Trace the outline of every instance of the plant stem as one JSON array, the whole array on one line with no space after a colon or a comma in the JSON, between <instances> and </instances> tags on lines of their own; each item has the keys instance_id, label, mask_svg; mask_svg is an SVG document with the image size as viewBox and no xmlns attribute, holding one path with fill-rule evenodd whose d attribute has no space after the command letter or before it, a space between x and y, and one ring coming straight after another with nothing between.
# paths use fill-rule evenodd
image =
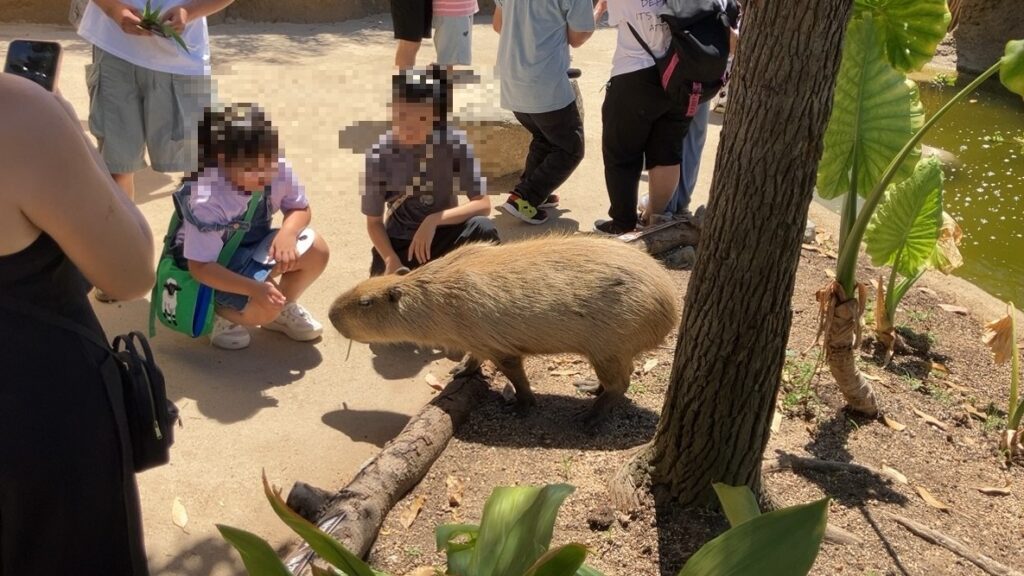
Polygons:
<instances>
[{"instance_id":1,"label":"plant stem","mask_svg":"<svg viewBox=\"0 0 1024 576\"><path fill-rule=\"evenodd\" d=\"M979 76L936 112L906 144L890 163L881 178L867 198L853 225L846 243L842 245L837 270L837 278L847 294L854 294L856 264L862 238L871 217L884 196L884 192L902 164L935 123L940 119L953 107L998 71L1002 63L1001 59Z\"/></svg>"},{"instance_id":2,"label":"plant stem","mask_svg":"<svg viewBox=\"0 0 1024 576\"><path fill-rule=\"evenodd\" d=\"M900 265L904 249L901 247L897 254L890 272L886 296L884 304L886 313L890 324L894 325L894 317L896 305L898 304L898 299L895 294L896 288L897 269Z\"/></svg>"},{"instance_id":3,"label":"plant stem","mask_svg":"<svg viewBox=\"0 0 1024 576\"><path fill-rule=\"evenodd\" d=\"M850 185L841 212L841 221L839 241L839 250L842 251L851 231L857 215L857 181L859 156L855 147L853 158L850 181Z\"/></svg>"},{"instance_id":4,"label":"plant stem","mask_svg":"<svg viewBox=\"0 0 1024 576\"><path fill-rule=\"evenodd\" d=\"M1024 402L1018 402L1020 371L1019 360L1019 351L1016 338L1016 326L1015 328L1016 316L1014 307L1011 301L1009 304L1009 310L1011 321L1011 341L1012 343L1010 400L1008 416L1008 430L1016 430L1020 425L1024 411Z\"/></svg>"}]
</instances>

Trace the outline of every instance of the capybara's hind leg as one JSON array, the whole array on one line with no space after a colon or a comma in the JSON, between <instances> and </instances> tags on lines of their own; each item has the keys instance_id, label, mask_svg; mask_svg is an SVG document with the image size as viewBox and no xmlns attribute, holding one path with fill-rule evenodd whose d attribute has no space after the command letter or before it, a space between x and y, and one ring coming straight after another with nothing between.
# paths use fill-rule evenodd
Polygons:
<instances>
[{"instance_id":1,"label":"capybara's hind leg","mask_svg":"<svg viewBox=\"0 0 1024 576\"><path fill-rule=\"evenodd\" d=\"M594 426L606 418L611 408L621 402L629 385L631 372L633 367L631 359L603 358L599 360L592 360L592 364L603 389L591 407L584 416L584 423L589 426Z\"/></svg>"},{"instance_id":2,"label":"capybara's hind leg","mask_svg":"<svg viewBox=\"0 0 1024 576\"><path fill-rule=\"evenodd\" d=\"M522 357L507 357L498 361L497 366L498 370L506 376L515 388L517 409L524 412L536 405L536 399L530 388L530 385L523 366L523 361Z\"/></svg>"},{"instance_id":3,"label":"capybara's hind leg","mask_svg":"<svg viewBox=\"0 0 1024 576\"><path fill-rule=\"evenodd\" d=\"M462 378L471 376L480 370L482 363L480 360L468 354L462 361L462 362L451 369L450 374L457 378Z\"/></svg>"}]
</instances>

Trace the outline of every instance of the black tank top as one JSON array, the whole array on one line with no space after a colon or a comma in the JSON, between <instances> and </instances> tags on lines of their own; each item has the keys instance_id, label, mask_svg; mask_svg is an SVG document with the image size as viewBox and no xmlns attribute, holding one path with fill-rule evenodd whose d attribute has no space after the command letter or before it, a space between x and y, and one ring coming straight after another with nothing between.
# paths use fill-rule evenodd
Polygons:
<instances>
[{"instance_id":1,"label":"black tank top","mask_svg":"<svg viewBox=\"0 0 1024 576\"><path fill-rule=\"evenodd\" d=\"M67 257L53 239L43 233L30 245L21 251L10 255L0 256L0 297L9 302L27 302L50 311L93 330L102 337L103 331L86 296L92 287L78 269ZM0 307L0 342L20 341L28 346L17 346L22 349L38 348L40 354L48 354L44 339L51 331L60 329L37 322L27 322L23 316L16 315Z\"/></svg>"}]
</instances>

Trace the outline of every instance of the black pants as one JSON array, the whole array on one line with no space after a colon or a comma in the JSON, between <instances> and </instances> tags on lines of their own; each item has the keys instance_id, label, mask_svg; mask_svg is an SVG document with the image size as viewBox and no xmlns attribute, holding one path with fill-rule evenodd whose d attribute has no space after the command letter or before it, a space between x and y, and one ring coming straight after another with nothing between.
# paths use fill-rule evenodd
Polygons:
<instances>
[{"instance_id":1,"label":"black pants","mask_svg":"<svg viewBox=\"0 0 1024 576\"><path fill-rule=\"evenodd\" d=\"M499 242L497 229L491 220L482 216L472 217L463 224L447 226L439 226L436 231L431 246L431 259L434 260L443 256L461 245L474 242ZM391 243L403 265L411 269L415 268L421 265L417 260L408 258L408 249L411 243L411 239L390 238ZM383 274L386 269L386 264L377 250L373 248L370 275L375 276Z\"/></svg>"},{"instance_id":2,"label":"black pants","mask_svg":"<svg viewBox=\"0 0 1024 576\"><path fill-rule=\"evenodd\" d=\"M682 142L689 124L683 109L671 101L662 89L656 67L652 67L615 76L608 83L602 110L602 150L606 184L610 202L609 216L619 225L630 229L636 226L639 183L643 170L659 166L679 166L681 158Z\"/></svg>"},{"instance_id":3,"label":"black pants","mask_svg":"<svg viewBox=\"0 0 1024 576\"><path fill-rule=\"evenodd\" d=\"M584 157L584 129L575 100L565 108L551 112L530 114L531 113L514 112L515 117L533 135L524 170L518 183L515 188L515 193L536 207L544 202L574 171Z\"/></svg>"},{"instance_id":4,"label":"black pants","mask_svg":"<svg viewBox=\"0 0 1024 576\"><path fill-rule=\"evenodd\" d=\"M84 342L76 335L40 324L29 317L5 316L0 310L0 363L5 368L0 383L0 576L21 576L51 574L76 574L84 576L145 576L147 572L136 483L124 460L126 452L112 406L123 399L110 398L98 366L104 357L99 348Z\"/></svg>"}]
</instances>

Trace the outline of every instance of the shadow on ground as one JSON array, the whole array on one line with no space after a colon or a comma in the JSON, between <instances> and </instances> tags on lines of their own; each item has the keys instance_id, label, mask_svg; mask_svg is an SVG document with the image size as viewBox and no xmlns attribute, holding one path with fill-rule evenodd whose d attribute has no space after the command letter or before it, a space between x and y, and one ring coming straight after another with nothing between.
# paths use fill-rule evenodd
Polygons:
<instances>
[{"instance_id":1,"label":"shadow on ground","mask_svg":"<svg viewBox=\"0 0 1024 576\"><path fill-rule=\"evenodd\" d=\"M415 376L428 364L444 357L440 352L435 351L412 344L405 343L387 344L380 344L376 343L368 345L373 356L372 361L374 369L379 375L388 380L403 379Z\"/></svg>"},{"instance_id":2,"label":"shadow on ground","mask_svg":"<svg viewBox=\"0 0 1024 576\"><path fill-rule=\"evenodd\" d=\"M354 441L370 443L378 447L382 447L401 432L411 418L408 416L387 411L351 409L344 403L342 409L324 414L322 418L322 422L344 434Z\"/></svg>"},{"instance_id":3,"label":"shadow on ground","mask_svg":"<svg viewBox=\"0 0 1024 576\"><path fill-rule=\"evenodd\" d=\"M169 574L178 575L205 575L213 573L217 569L226 570L235 576L244 576L248 574L233 547L224 540L216 538L207 538L181 551L163 563L152 558L148 561L153 575L163 575ZM277 553L279 558L287 551L287 544L281 546ZM258 528L254 531L259 532Z\"/></svg>"}]
</instances>

